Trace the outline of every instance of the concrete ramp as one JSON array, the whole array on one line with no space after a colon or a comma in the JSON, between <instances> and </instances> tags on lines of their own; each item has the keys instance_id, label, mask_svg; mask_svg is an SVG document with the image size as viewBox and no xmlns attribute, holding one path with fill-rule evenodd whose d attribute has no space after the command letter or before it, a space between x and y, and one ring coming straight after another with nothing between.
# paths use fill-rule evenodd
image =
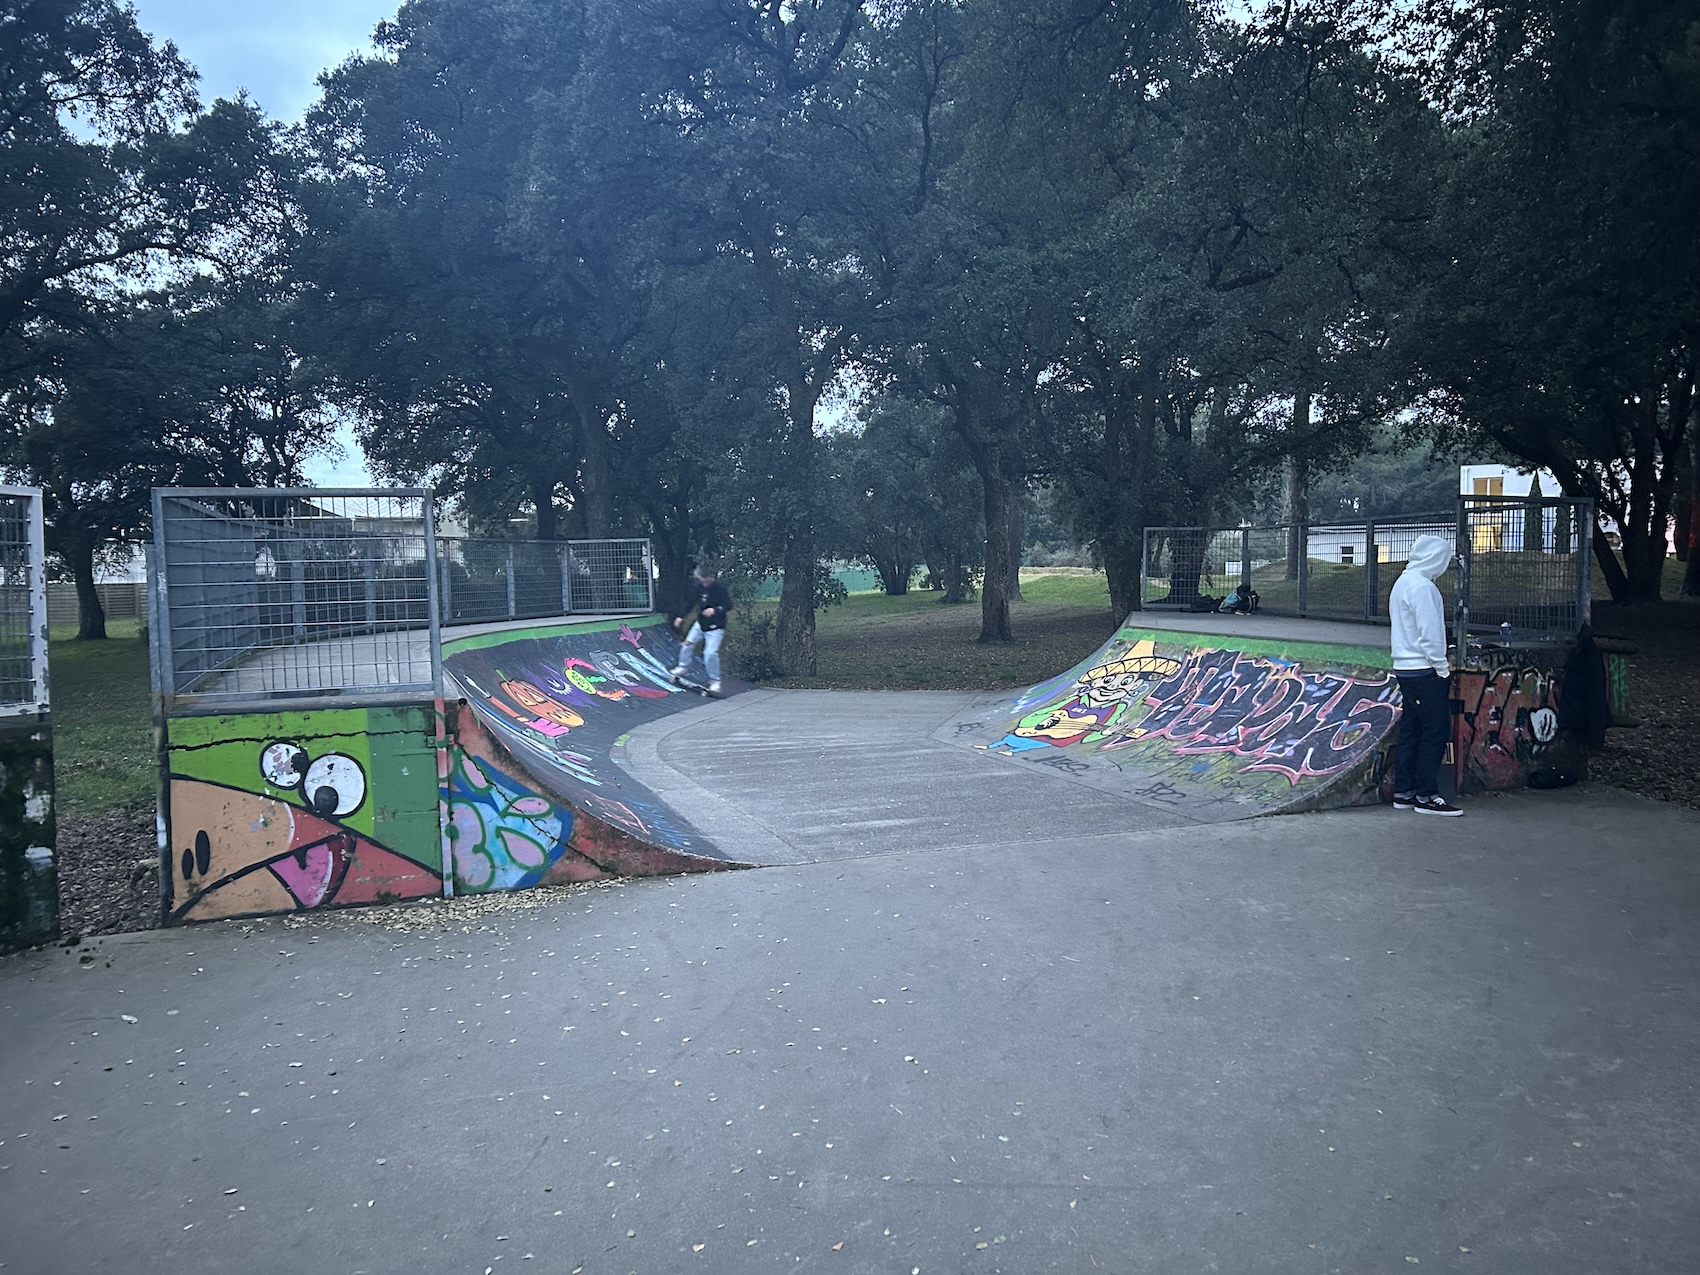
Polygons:
<instances>
[{"instance_id":1,"label":"concrete ramp","mask_svg":"<svg viewBox=\"0 0 1700 1275\"><path fill-rule=\"evenodd\" d=\"M680 647L660 616L636 620L535 626L446 639L442 651L450 701L458 694L471 715L453 728L467 754L573 810L570 876L564 879L722 869L741 865L611 760L627 735L638 725L704 704L699 694L673 686L668 675ZM749 688L727 679L724 694L736 696Z\"/></svg>"},{"instance_id":2,"label":"concrete ramp","mask_svg":"<svg viewBox=\"0 0 1700 1275\"><path fill-rule=\"evenodd\" d=\"M982 751L1021 767L1040 767L1068 779L1203 823L1375 802L1400 713L1398 689L1386 651L1373 647L1186 632L1130 625L1117 632L1098 652L1066 673L1025 690L978 697L932 734L939 741Z\"/></svg>"}]
</instances>

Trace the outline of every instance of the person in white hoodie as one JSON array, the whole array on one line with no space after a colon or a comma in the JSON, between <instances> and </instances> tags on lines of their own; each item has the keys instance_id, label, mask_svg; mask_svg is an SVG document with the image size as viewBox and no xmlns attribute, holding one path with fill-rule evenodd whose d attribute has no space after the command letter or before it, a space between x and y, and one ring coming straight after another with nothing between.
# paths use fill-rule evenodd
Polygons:
<instances>
[{"instance_id":1,"label":"person in white hoodie","mask_svg":"<svg viewBox=\"0 0 1700 1275\"><path fill-rule=\"evenodd\" d=\"M1437 535L1421 535L1413 543L1406 566L1391 590L1389 602L1393 664L1403 701L1396 748L1393 804L1396 809L1456 817L1463 811L1439 795L1437 780L1450 725L1449 691L1450 671L1447 650L1445 608L1435 580L1450 567L1455 553L1451 544Z\"/></svg>"}]
</instances>

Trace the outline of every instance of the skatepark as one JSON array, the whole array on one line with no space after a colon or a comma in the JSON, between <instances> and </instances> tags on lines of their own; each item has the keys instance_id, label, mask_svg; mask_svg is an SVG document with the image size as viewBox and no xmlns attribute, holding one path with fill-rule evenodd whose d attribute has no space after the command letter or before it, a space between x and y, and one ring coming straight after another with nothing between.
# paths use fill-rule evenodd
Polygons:
<instances>
[{"instance_id":1,"label":"skatepark","mask_svg":"<svg viewBox=\"0 0 1700 1275\"><path fill-rule=\"evenodd\" d=\"M288 804L296 838L227 847L216 828L176 907L224 898L234 918L33 951L0 964L0 1015L8 1093L0 1139L6 1271L465 1271L1006 1270L1679 1270L1691 1265L1696 1227L1696 817L1611 790L1478 792L1464 820L1433 821L1378 805L1388 676L1375 629L1270 618L1141 617L1059 679L1009 693L782 691L736 687L719 703L671 691L656 625L611 619L443 635L452 738L444 869L401 838L407 818L289 794L356 757L365 794L414 769L398 744L357 744L345 719L288 727L293 753L267 753L280 722L201 716L171 738L181 800ZM1483 757L1539 747L1527 702L1478 730ZM450 873L456 898L341 910L417 875L421 896ZM285 909L252 905L269 876Z\"/></svg>"}]
</instances>

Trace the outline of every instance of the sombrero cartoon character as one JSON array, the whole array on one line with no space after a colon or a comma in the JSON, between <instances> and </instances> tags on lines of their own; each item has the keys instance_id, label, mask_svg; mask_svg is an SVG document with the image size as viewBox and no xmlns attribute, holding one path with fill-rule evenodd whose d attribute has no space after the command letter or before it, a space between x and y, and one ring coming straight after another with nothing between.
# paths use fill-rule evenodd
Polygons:
<instances>
[{"instance_id":1,"label":"sombrero cartoon character","mask_svg":"<svg viewBox=\"0 0 1700 1275\"><path fill-rule=\"evenodd\" d=\"M1067 700L1042 707L1024 716L1010 733L989 747L1013 753L1046 747L1066 747L1111 730L1125 710L1138 702L1151 682L1174 673L1181 666L1177 660L1155 654L1155 643L1142 639L1116 659L1090 669L1072 684Z\"/></svg>"},{"instance_id":2,"label":"sombrero cartoon character","mask_svg":"<svg viewBox=\"0 0 1700 1275\"><path fill-rule=\"evenodd\" d=\"M170 783L170 921L188 921L426 896L441 892L441 873L378 843L373 834L374 799L365 763L350 753L283 738L257 745L251 739L214 745L214 756L173 749L173 771L193 767L204 775L173 773ZM435 774L421 766L420 804L435 806ZM233 748L246 755L252 781L239 785L240 775L228 773Z\"/></svg>"}]
</instances>

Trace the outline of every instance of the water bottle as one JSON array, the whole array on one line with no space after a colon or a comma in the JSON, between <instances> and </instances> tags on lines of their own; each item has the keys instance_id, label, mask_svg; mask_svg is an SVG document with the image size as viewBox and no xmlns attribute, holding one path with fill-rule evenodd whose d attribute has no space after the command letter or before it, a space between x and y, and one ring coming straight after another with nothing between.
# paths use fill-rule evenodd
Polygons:
<instances>
[{"instance_id":1,"label":"water bottle","mask_svg":"<svg viewBox=\"0 0 1700 1275\"><path fill-rule=\"evenodd\" d=\"M1503 621L1499 627L1500 638L1503 643L1509 643L1512 635L1512 627L1509 621Z\"/></svg>"}]
</instances>

